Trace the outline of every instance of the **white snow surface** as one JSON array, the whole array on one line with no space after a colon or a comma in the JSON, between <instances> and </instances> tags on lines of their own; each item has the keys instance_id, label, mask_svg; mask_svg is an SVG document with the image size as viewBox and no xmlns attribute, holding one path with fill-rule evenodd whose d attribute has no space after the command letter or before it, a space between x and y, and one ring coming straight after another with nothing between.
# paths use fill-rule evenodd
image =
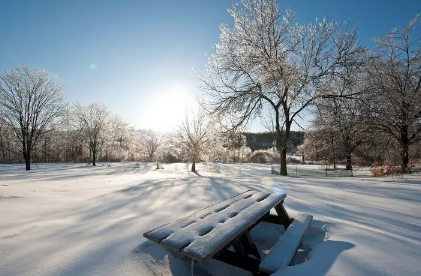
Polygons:
<instances>
[{"instance_id":1,"label":"white snow surface","mask_svg":"<svg viewBox=\"0 0 421 276\"><path fill-rule=\"evenodd\" d=\"M163 247L143 238L142 233L249 189L261 191L272 190L287 192L284 206L292 217L302 212L314 217L295 260L295 265L283 268L274 275L406 275L421 275L421 174L415 174L397 178L372 178L367 171L354 171L355 177L325 177L320 167L308 165L290 167L291 176L285 177L270 174L271 165L249 164L221 164L217 173L212 165L199 165L197 174L187 172L185 164L162 164L164 169L155 170L156 164L141 164L139 168L133 163L113 163L109 165L100 163L97 168L81 164L39 164L27 173L22 165L0 165L0 275L146 275L191 275L178 268L183 260L170 254ZM283 232L284 227L262 222L254 228L251 234L263 256L267 253ZM190 268L194 275L252 275L245 271L214 260L207 263L196 263ZM309 174L294 175L294 170Z\"/></svg>"}]
</instances>

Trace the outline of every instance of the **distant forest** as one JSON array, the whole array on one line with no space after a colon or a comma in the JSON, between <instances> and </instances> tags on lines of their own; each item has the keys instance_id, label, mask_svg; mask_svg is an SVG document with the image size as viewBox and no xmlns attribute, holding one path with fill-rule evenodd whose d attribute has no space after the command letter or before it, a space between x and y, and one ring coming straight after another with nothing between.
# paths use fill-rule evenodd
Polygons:
<instances>
[{"instance_id":1,"label":"distant forest","mask_svg":"<svg viewBox=\"0 0 421 276\"><path fill-rule=\"evenodd\" d=\"M273 147L276 136L276 132L269 132L255 133L245 132L241 133L246 137L246 144L251 150L253 152L257 150L265 150ZM305 134L301 131L290 131L290 142L288 147L288 151L295 151L296 147L304 143L304 138Z\"/></svg>"}]
</instances>

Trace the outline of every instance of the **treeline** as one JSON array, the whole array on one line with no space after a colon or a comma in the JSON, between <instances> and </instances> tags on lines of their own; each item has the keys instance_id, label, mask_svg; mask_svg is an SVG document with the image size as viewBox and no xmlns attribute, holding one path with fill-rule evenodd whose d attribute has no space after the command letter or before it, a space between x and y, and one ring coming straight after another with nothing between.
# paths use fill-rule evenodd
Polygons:
<instances>
[{"instance_id":1,"label":"treeline","mask_svg":"<svg viewBox=\"0 0 421 276\"><path fill-rule=\"evenodd\" d=\"M40 136L33 148L31 155L31 163L40 163L82 162L93 164L97 162L144 161L171 162L192 162L188 151L189 145L185 145L186 141L179 138L177 131L170 133L163 133L152 130L141 130L132 128L117 115L110 112L103 103L96 103L86 106L77 103L66 111L66 117L61 120L67 124L57 125L55 129L50 129ZM207 135L209 140L201 142L203 147L200 152L197 152L196 161L223 162L267 162L279 159L279 155L274 148L274 133L233 133L213 131ZM25 163L22 151L22 146L14 131L4 124L0 124L0 163ZM295 144L291 146L291 153L296 152L296 146L302 144L304 139L304 132L293 132L293 140ZM263 160L255 151L268 151L268 157ZM79 122L80 118L75 114L76 110L86 123ZM82 109L92 110L89 112L82 112ZM95 113L97 117L90 116ZM96 130L89 127L95 126ZM83 125L75 124L77 122Z\"/></svg>"},{"instance_id":2,"label":"treeline","mask_svg":"<svg viewBox=\"0 0 421 276\"><path fill-rule=\"evenodd\" d=\"M194 171L196 162L245 162L257 160L252 154L258 150L274 148L274 133L238 133L224 130L217 122L205 119L203 115L191 114L181 121L179 127L172 133L163 133L152 130L141 130L133 128L118 115L110 111L104 103L94 103L86 105L77 102L63 107L60 114L49 122L48 126L33 132L33 124L24 125L25 121L20 124L14 125L4 117L0 122L0 163L26 163L30 167L31 163L85 162L95 166L97 162L142 161L177 162L191 162ZM297 145L303 143L303 132L294 132L293 137ZM271 149L271 157L264 160L269 161L277 155L276 150ZM29 112L26 116L30 118L36 115ZM24 70L38 70L31 67Z\"/></svg>"},{"instance_id":3,"label":"treeline","mask_svg":"<svg viewBox=\"0 0 421 276\"><path fill-rule=\"evenodd\" d=\"M245 132L241 133L246 137L246 146L253 152L257 150L266 150L271 148L275 146L276 136L276 132L262 132L258 133ZM304 139L305 133L302 131L290 131L290 137L288 147L288 153L294 153L299 145L301 145L304 143ZM282 139L285 139L285 134L283 131L282 135Z\"/></svg>"}]
</instances>

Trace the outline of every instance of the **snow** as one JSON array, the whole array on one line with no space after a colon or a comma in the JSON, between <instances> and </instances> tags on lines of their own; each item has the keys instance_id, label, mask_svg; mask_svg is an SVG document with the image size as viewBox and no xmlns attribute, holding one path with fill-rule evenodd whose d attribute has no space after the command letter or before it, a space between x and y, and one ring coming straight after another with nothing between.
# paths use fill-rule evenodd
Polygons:
<instances>
[{"instance_id":1,"label":"snow","mask_svg":"<svg viewBox=\"0 0 421 276\"><path fill-rule=\"evenodd\" d=\"M288 194L284 205L292 218L301 212L314 217L292 266L282 268L276 275L421 275L421 174L416 174L399 178L372 178L367 171L354 171L355 177L324 177L322 167L307 165L290 167L291 177L283 177L270 174L270 165L248 164L239 165L221 164L219 173L209 171L210 166L198 165L198 174L188 173L183 164L162 164L163 170L155 170L156 164L141 164L138 169L134 163L113 163L108 168L106 163L94 168L83 164L38 164L29 172L24 171L24 165L0 165L0 275L181 275L190 275L191 262L185 266L190 274L185 274L178 267L184 265L182 257L170 254L161 246L142 237L142 233L249 189L263 191L272 189L278 191L283 190ZM262 222L251 233L262 254L266 255L283 231L284 227ZM204 264L194 263L194 275L251 275L245 271L214 260ZM297 167L298 175L293 174Z\"/></svg>"}]
</instances>

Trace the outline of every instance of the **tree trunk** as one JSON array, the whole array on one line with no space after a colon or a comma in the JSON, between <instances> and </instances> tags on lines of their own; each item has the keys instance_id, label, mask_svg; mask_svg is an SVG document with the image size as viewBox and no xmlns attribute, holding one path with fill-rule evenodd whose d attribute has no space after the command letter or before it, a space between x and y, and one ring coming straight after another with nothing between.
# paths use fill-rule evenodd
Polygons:
<instances>
[{"instance_id":1,"label":"tree trunk","mask_svg":"<svg viewBox=\"0 0 421 276\"><path fill-rule=\"evenodd\" d=\"M95 166L96 166L96 157L97 153L96 144L94 141L94 144L92 148L92 165Z\"/></svg>"},{"instance_id":2,"label":"tree trunk","mask_svg":"<svg viewBox=\"0 0 421 276\"><path fill-rule=\"evenodd\" d=\"M47 141L45 138L44 143L45 141L44 146L44 163L47 163Z\"/></svg>"},{"instance_id":3,"label":"tree trunk","mask_svg":"<svg viewBox=\"0 0 421 276\"><path fill-rule=\"evenodd\" d=\"M22 146L22 151L26 166L26 170L30 170L30 163L31 157L30 146L28 142L24 140Z\"/></svg>"},{"instance_id":4,"label":"tree trunk","mask_svg":"<svg viewBox=\"0 0 421 276\"><path fill-rule=\"evenodd\" d=\"M2 137L1 139L0 137L0 146L2 150L2 162L6 163L6 154L5 147L3 141Z\"/></svg>"},{"instance_id":5,"label":"tree trunk","mask_svg":"<svg viewBox=\"0 0 421 276\"><path fill-rule=\"evenodd\" d=\"M191 168L191 172L196 172L196 162L197 161L193 160Z\"/></svg>"},{"instance_id":6,"label":"tree trunk","mask_svg":"<svg viewBox=\"0 0 421 276\"><path fill-rule=\"evenodd\" d=\"M333 165L333 169L336 170L336 159L335 146L333 142L333 140L334 142L333 135L332 133L331 139L332 153Z\"/></svg>"},{"instance_id":7,"label":"tree trunk","mask_svg":"<svg viewBox=\"0 0 421 276\"><path fill-rule=\"evenodd\" d=\"M30 151L27 151L24 155L24 156L26 167L27 172L29 170L31 170L31 163L30 165L31 160L31 156Z\"/></svg>"},{"instance_id":8,"label":"tree trunk","mask_svg":"<svg viewBox=\"0 0 421 276\"><path fill-rule=\"evenodd\" d=\"M287 163L286 158L287 152L286 147L283 147L281 151L281 168L280 175L285 176L289 175L287 173Z\"/></svg>"},{"instance_id":9,"label":"tree trunk","mask_svg":"<svg viewBox=\"0 0 421 276\"><path fill-rule=\"evenodd\" d=\"M409 172L408 163L409 165L409 146L408 144L404 144L402 145L401 146L401 157L402 161L401 166L401 171L402 173L406 173Z\"/></svg>"},{"instance_id":10,"label":"tree trunk","mask_svg":"<svg viewBox=\"0 0 421 276\"><path fill-rule=\"evenodd\" d=\"M95 166L96 166L96 151L93 151L92 158L92 165Z\"/></svg>"},{"instance_id":11,"label":"tree trunk","mask_svg":"<svg viewBox=\"0 0 421 276\"><path fill-rule=\"evenodd\" d=\"M289 142L290 136L290 131L291 123L289 120L289 113L286 109L285 114L285 134L284 138L282 142L281 159L281 169L280 173L282 176L286 176L288 175L287 170L287 147Z\"/></svg>"},{"instance_id":12,"label":"tree trunk","mask_svg":"<svg viewBox=\"0 0 421 276\"><path fill-rule=\"evenodd\" d=\"M352 157L351 152L347 152L346 157L346 170L352 170Z\"/></svg>"},{"instance_id":13,"label":"tree trunk","mask_svg":"<svg viewBox=\"0 0 421 276\"><path fill-rule=\"evenodd\" d=\"M30 163L30 159L26 159L25 161L26 165L26 170L30 170L31 168Z\"/></svg>"},{"instance_id":14,"label":"tree trunk","mask_svg":"<svg viewBox=\"0 0 421 276\"><path fill-rule=\"evenodd\" d=\"M409 160L409 143L408 126L405 125L401 127L400 135L401 157L401 172L404 173L409 172L408 166Z\"/></svg>"},{"instance_id":15,"label":"tree trunk","mask_svg":"<svg viewBox=\"0 0 421 276\"><path fill-rule=\"evenodd\" d=\"M282 137L282 131L280 126L279 117L280 117L279 110L278 108L275 109L276 125L275 124L276 134L276 147L277 149L280 153L280 175L287 176L287 163L286 165L287 142L289 135L290 126L289 117L289 112L285 103L284 102L283 106L286 122L286 127L285 136L283 140Z\"/></svg>"}]
</instances>

